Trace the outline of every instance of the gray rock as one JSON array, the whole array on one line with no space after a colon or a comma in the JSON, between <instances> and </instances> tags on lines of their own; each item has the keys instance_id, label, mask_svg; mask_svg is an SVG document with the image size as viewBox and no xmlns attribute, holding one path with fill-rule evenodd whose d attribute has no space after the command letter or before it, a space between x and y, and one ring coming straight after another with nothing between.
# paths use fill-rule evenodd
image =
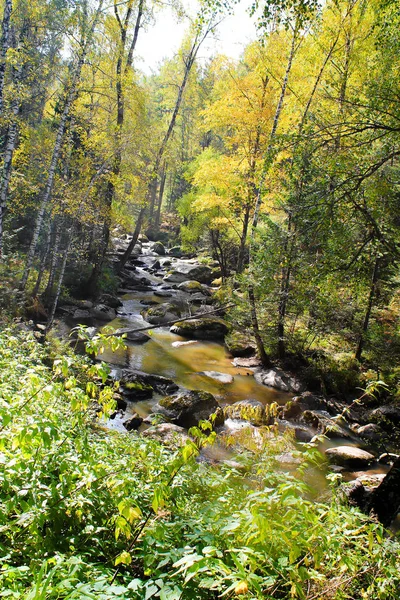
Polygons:
<instances>
[{"instance_id":1,"label":"gray rock","mask_svg":"<svg viewBox=\"0 0 400 600\"><path fill-rule=\"evenodd\" d=\"M92 315L91 311L78 308L79 309L74 310L72 317L75 319L87 319L91 317Z\"/></svg>"},{"instance_id":2,"label":"gray rock","mask_svg":"<svg viewBox=\"0 0 400 600\"><path fill-rule=\"evenodd\" d=\"M112 294L110 294L104 293L106 294L102 294L99 300L99 303L102 304L106 305L112 308L118 308L122 306L123 306L123 304L121 300L116 296Z\"/></svg>"},{"instance_id":3,"label":"gray rock","mask_svg":"<svg viewBox=\"0 0 400 600\"><path fill-rule=\"evenodd\" d=\"M164 281L170 283L181 283L188 280L188 275L174 270L163 278Z\"/></svg>"},{"instance_id":4,"label":"gray rock","mask_svg":"<svg viewBox=\"0 0 400 600\"><path fill-rule=\"evenodd\" d=\"M166 251L164 246L160 241L156 241L158 242L155 242L152 249L154 253L160 255L160 256L164 256L166 253Z\"/></svg>"},{"instance_id":5,"label":"gray rock","mask_svg":"<svg viewBox=\"0 0 400 600\"><path fill-rule=\"evenodd\" d=\"M225 338L225 345L230 354L235 357L249 357L254 355L256 351L256 345L254 341L250 339L250 337L242 333L236 332L232 332Z\"/></svg>"},{"instance_id":6,"label":"gray rock","mask_svg":"<svg viewBox=\"0 0 400 600\"><path fill-rule=\"evenodd\" d=\"M175 424L187 428L197 425L200 420L207 420L212 414L217 413L217 418L214 425L218 425L223 423L223 412L213 395L207 392L197 391L187 391L175 395L166 397L159 401L159 404L154 407L154 412L159 413Z\"/></svg>"},{"instance_id":7,"label":"gray rock","mask_svg":"<svg viewBox=\"0 0 400 600\"><path fill-rule=\"evenodd\" d=\"M274 367L273 369L261 370L255 373L255 378L258 383L287 392L300 392L304 389L304 385L300 381L290 374Z\"/></svg>"},{"instance_id":8,"label":"gray rock","mask_svg":"<svg viewBox=\"0 0 400 600\"><path fill-rule=\"evenodd\" d=\"M222 373L214 371L205 371L200 373L204 375L223 384L229 384L233 382L234 381L234 377L230 374Z\"/></svg>"},{"instance_id":9,"label":"gray rock","mask_svg":"<svg viewBox=\"0 0 400 600\"><path fill-rule=\"evenodd\" d=\"M110 321L116 319L116 312L114 308L107 306L103 304L98 304L93 307L90 312L92 317L99 320Z\"/></svg>"},{"instance_id":10,"label":"gray rock","mask_svg":"<svg viewBox=\"0 0 400 600\"><path fill-rule=\"evenodd\" d=\"M372 442L380 442L386 437L385 433L381 427L376 424L370 423L360 427L356 429L356 433L362 438Z\"/></svg>"},{"instance_id":11,"label":"gray rock","mask_svg":"<svg viewBox=\"0 0 400 600\"><path fill-rule=\"evenodd\" d=\"M187 280L189 281L185 281L178 285L178 289L185 292L192 294L198 293L199 292L203 294L204 296L208 296L210 295L210 291L209 290L206 286L195 280Z\"/></svg>"},{"instance_id":12,"label":"gray rock","mask_svg":"<svg viewBox=\"0 0 400 600\"><path fill-rule=\"evenodd\" d=\"M301 421L314 429L320 435L322 434L329 438L337 438L350 439L353 437L350 429L341 417L334 419L325 411L312 411L308 410L302 413Z\"/></svg>"},{"instance_id":13,"label":"gray rock","mask_svg":"<svg viewBox=\"0 0 400 600\"><path fill-rule=\"evenodd\" d=\"M142 315L146 321L152 324L161 324L170 322L176 320L180 319L180 309L176 306L170 303L162 303L164 304L159 304L149 308L149 309L142 311Z\"/></svg>"},{"instance_id":14,"label":"gray rock","mask_svg":"<svg viewBox=\"0 0 400 600\"><path fill-rule=\"evenodd\" d=\"M331 448L326 451L326 455L330 462L337 465L352 468L365 468L375 461L375 457L370 453L353 446L339 446L341 447Z\"/></svg>"},{"instance_id":15,"label":"gray rock","mask_svg":"<svg viewBox=\"0 0 400 600\"><path fill-rule=\"evenodd\" d=\"M371 412L370 416L372 421L381 425L382 427L387 428L392 425L399 426L400 424L400 407L395 406L391 405L384 405L377 408Z\"/></svg>"},{"instance_id":16,"label":"gray rock","mask_svg":"<svg viewBox=\"0 0 400 600\"><path fill-rule=\"evenodd\" d=\"M207 317L209 318L193 319L186 321L181 321L174 324L171 328L171 332L186 337L207 340L216 340L223 339L229 330L229 325L222 319L215 317Z\"/></svg>"}]
</instances>

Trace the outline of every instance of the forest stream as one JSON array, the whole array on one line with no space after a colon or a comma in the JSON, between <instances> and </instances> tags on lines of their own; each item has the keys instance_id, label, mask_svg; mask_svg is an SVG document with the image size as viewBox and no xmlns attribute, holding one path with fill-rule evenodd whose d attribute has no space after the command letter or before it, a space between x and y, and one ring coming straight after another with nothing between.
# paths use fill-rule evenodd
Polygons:
<instances>
[{"instance_id":1,"label":"forest stream","mask_svg":"<svg viewBox=\"0 0 400 600\"><path fill-rule=\"evenodd\" d=\"M243 400L256 400L265 406L274 403L283 407L296 393L272 388L256 381L254 375L258 359L237 360L233 358L221 340L206 340L188 339L170 331L170 326L159 325L140 334L139 341L126 340L126 347L114 351L107 347L99 358L111 366L113 376L118 379L123 368L168 378L179 386L179 391L195 390L212 393L221 407ZM213 306L205 296L191 294L179 287L178 282L182 284L190 279L189 270L202 266L196 258L180 258L158 255L153 249L157 246L151 242L144 242L137 249L124 273L119 292L119 298L122 304L116 311L116 317L106 324L92 318L80 320L100 330L105 328L139 330L152 326L143 315L149 308L167 303L179 307L182 317L200 314L213 310ZM155 391L152 397L133 401L128 399L124 408L117 410L107 422L105 426L123 433L128 432L124 424L136 414L144 420L139 431L147 430L154 407L164 395ZM242 429L246 428L256 440L259 435L258 428L243 420L226 418L224 425L218 428L219 432L234 436ZM235 451L218 442L212 448L208 448L204 455L206 459L215 462L235 459ZM349 430L350 437L331 437L319 445L321 450L344 445L358 445L356 437L352 438ZM309 473L309 483L319 490L326 490L326 468ZM288 451L282 457L282 468L292 470L296 468L297 462ZM375 464L366 469L369 475L382 475L388 471L388 466ZM279 418L279 428L281 433L289 428L299 430L289 421ZM347 479L354 479L360 474L350 469L343 472ZM309 434L309 440L317 432L311 427L304 427L301 433ZM120 239L115 259L119 257L125 248ZM211 287L203 285L204 290L216 291ZM77 324L73 320L67 319L69 326ZM295 441L295 448L301 448L302 444Z\"/></svg>"}]
</instances>

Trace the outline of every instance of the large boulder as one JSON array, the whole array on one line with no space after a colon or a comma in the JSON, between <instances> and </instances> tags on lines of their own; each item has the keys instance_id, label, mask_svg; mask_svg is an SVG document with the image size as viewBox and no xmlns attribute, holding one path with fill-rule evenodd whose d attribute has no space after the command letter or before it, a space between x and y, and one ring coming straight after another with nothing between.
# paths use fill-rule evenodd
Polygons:
<instances>
[{"instance_id":1,"label":"large boulder","mask_svg":"<svg viewBox=\"0 0 400 600\"><path fill-rule=\"evenodd\" d=\"M161 324L170 322L179 319L181 312L177 306L170 303L164 303L153 306L148 309L141 312L141 313L145 320L151 324Z\"/></svg>"},{"instance_id":2,"label":"large boulder","mask_svg":"<svg viewBox=\"0 0 400 600\"><path fill-rule=\"evenodd\" d=\"M175 246L170 249L168 253L169 255L178 258L180 258L184 256L184 254L181 249L180 246Z\"/></svg>"},{"instance_id":3,"label":"large boulder","mask_svg":"<svg viewBox=\"0 0 400 600\"><path fill-rule=\"evenodd\" d=\"M230 354L235 357L249 357L254 355L256 351L256 346L255 342L246 335L242 333L238 332L232 332L225 338L225 345Z\"/></svg>"},{"instance_id":4,"label":"large boulder","mask_svg":"<svg viewBox=\"0 0 400 600\"><path fill-rule=\"evenodd\" d=\"M224 414L225 418L235 419L247 421L256 426L266 425L268 421L264 405L260 402L255 400L242 400L230 405L224 406Z\"/></svg>"},{"instance_id":5,"label":"large boulder","mask_svg":"<svg viewBox=\"0 0 400 600\"><path fill-rule=\"evenodd\" d=\"M210 284L214 278L213 275L212 270L208 267L204 265L198 265L189 270L188 274L191 280L194 280L206 284Z\"/></svg>"},{"instance_id":6,"label":"large boulder","mask_svg":"<svg viewBox=\"0 0 400 600\"><path fill-rule=\"evenodd\" d=\"M185 281L178 285L178 289L185 292L192 294L198 293L199 292L206 296L209 296L210 294L209 290L206 286L195 280L188 280L190 281Z\"/></svg>"},{"instance_id":7,"label":"large boulder","mask_svg":"<svg viewBox=\"0 0 400 600\"><path fill-rule=\"evenodd\" d=\"M307 410L302 414L301 421L315 430L317 434L321 435L322 434L329 438L337 438L352 439L353 437L352 433L345 421L341 417L334 419L325 411L315 411Z\"/></svg>"},{"instance_id":8,"label":"large boulder","mask_svg":"<svg viewBox=\"0 0 400 600\"><path fill-rule=\"evenodd\" d=\"M96 304L90 311L91 316L96 319L100 320L109 321L116 319L116 313L115 309L104 304Z\"/></svg>"},{"instance_id":9,"label":"large boulder","mask_svg":"<svg viewBox=\"0 0 400 600\"><path fill-rule=\"evenodd\" d=\"M304 392L301 396L297 396L285 404L283 410L282 417L287 420L299 420L303 413L308 410L317 410L328 411L328 403L325 398L315 395L309 392Z\"/></svg>"},{"instance_id":10,"label":"large boulder","mask_svg":"<svg viewBox=\"0 0 400 600\"><path fill-rule=\"evenodd\" d=\"M141 417L136 413L135 413L123 422L124 427L129 431L138 430L140 426L143 422L143 418Z\"/></svg>"},{"instance_id":11,"label":"large boulder","mask_svg":"<svg viewBox=\"0 0 400 600\"><path fill-rule=\"evenodd\" d=\"M163 415L170 421L175 424L188 429L189 428L197 425L200 420L208 420L212 414L217 413L215 424L218 425L223 423L223 412L213 395L207 392L199 391L186 391L178 394L166 397L160 400L158 405L154 406L154 412Z\"/></svg>"},{"instance_id":12,"label":"large boulder","mask_svg":"<svg viewBox=\"0 0 400 600\"><path fill-rule=\"evenodd\" d=\"M152 249L154 253L160 256L164 256L166 253L166 251L164 246L161 241L156 241L158 242L155 242Z\"/></svg>"},{"instance_id":13,"label":"large boulder","mask_svg":"<svg viewBox=\"0 0 400 600\"><path fill-rule=\"evenodd\" d=\"M342 446L328 449L325 454L331 463L340 466L352 468L365 468L375 461L375 457L370 453L359 448L351 446Z\"/></svg>"},{"instance_id":14,"label":"large boulder","mask_svg":"<svg viewBox=\"0 0 400 600\"><path fill-rule=\"evenodd\" d=\"M185 337L206 340L222 340L229 331L229 325L222 319L215 317L206 317L208 318L197 319L193 319L186 321L180 321L174 324L171 328L171 332Z\"/></svg>"},{"instance_id":15,"label":"large boulder","mask_svg":"<svg viewBox=\"0 0 400 600\"><path fill-rule=\"evenodd\" d=\"M277 368L271 368L273 369L260 370L255 373L255 380L260 384L287 392L300 392L304 389L304 385L294 376Z\"/></svg>"},{"instance_id":16,"label":"large boulder","mask_svg":"<svg viewBox=\"0 0 400 600\"><path fill-rule=\"evenodd\" d=\"M115 309L123 306L123 304L121 300L115 295L107 293L103 293L99 299L99 303L110 307Z\"/></svg>"},{"instance_id":17,"label":"large boulder","mask_svg":"<svg viewBox=\"0 0 400 600\"><path fill-rule=\"evenodd\" d=\"M170 283L180 283L184 282L188 280L188 275L184 273L182 273L176 270L172 270L171 272L166 275L163 279L165 282Z\"/></svg>"}]
</instances>

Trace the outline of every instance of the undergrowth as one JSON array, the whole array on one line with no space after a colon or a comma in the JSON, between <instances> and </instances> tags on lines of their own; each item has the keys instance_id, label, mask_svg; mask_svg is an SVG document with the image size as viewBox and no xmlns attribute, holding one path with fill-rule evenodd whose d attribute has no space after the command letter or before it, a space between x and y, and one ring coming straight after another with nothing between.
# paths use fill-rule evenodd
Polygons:
<instances>
[{"instance_id":1,"label":"undergrowth","mask_svg":"<svg viewBox=\"0 0 400 600\"><path fill-rule=\"evenodd\" d=\"M48 366L54 347L39 343L29 334L6 328L0 335L0 504L0 596L30 600L95 598L104 600L117 598L179 600L241 597L252 598L343 599L347 598L394 599L399 588L399 543L387 531L352 508L341 506L334 493L331 503L312 502L303 475L316 458L312 451L304 452L302 463L293 475L278 470L272 441L256 454L245 453L238 458L246 472L228 465L212 466L198 459L199 448L213 439L208 423L192 431L194 441L175 451L137 434L122 435L108 431L92 420L94 407L105 414L113 409L113 389L106 386L107 370L103 365L93 366L88 359L75 356L64 348L52 367Z\"/></svg>"}]
</instances>

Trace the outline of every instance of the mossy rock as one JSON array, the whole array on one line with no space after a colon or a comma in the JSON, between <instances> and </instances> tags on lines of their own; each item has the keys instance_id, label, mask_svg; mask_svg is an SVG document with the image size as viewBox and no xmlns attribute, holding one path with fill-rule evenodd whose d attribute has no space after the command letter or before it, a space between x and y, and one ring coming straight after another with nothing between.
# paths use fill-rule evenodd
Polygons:
<instances>
[{"instance_id":1,"label":"mossy rock","mask_svg":"<svg viewBox=\"0 0 400 600\"><path fill-rule=\"evenodd\" d=\"M243 400L224 407L224 414L225 418L237 419L247 421L253 425L258 426L266 425L268 420L265 408L261 402L254 400Z\"/></svg>"},{"instance_id":2,"label":"mossy rock","mask_svg":"<svg viewBox=\"0 0 400 600\"><path fill-rule=\"evenodd\" d=\"M201 391L187 391L179 394L168 396L159 401L159 403L154 410L159 413L164 415L174 424L187 428L197 425L200 420L207 420L216 412L215 426L223 423L223 412L213 395L207 392Z\"/></svg>"},{"instance_id":3,"label":"mossy rock","mask_svg":"<svg viewBox=\"0 0 400 600\"><path fill-rule=\"evenodd\" d=\"M166 250L162 242L158 241L154 244L153 248L153 252L158 255L163 256L166 254Z\"/></svg>"},{"instance_id":4,"label":"mossy rock","mask_svg":"<svg viewBox=\"0 0 400 600\"><path fill-rule=\"evenodd\" d=\"M248 336L242 333L232 331L225 339L225 344L230 354L235 357L249 357L254 355L256 351L256 345L254 341Z\"/></svg>"},{"instance_id":5,"label":"mossy rock","mask_svg":"<svg viewBox=\"0 0 400 600\"><path fill-rule=\"evenodd\" d=\"M131 399L138 400L151 398L153 394L153 388L151 385L138 381L129 381L121 383L121 389L125 396Z\"/></svg>"},{"instance_id":6,"label":"mossy rock","mask_svg":"<svg viewBox=\"0 0 400 600\"><path fill-rule=\"evenodd\" d=\"M190 293L195 293L200 292L206 295L210 295L208 289L204 285L199 282L195 280L188 280L190 281L185 281L178 285L178 289L185 292Z\"/></svg>"},{"instance_id":7,"label":"mossy rock","mask_svg":"<svg viewBox=\"0 0 400 600\"><path fill-rule=\"evenodd\" d=\"M230 328L229 324L220 318L214 317L207 317L209 318L193 319L186 321L180 321L174 324L171 328L171 332L184 337L205 340L221 340L226 336Z\"/></svg>"},{"instance_id":8,"label":"mossy rock","mask_svg":"<svg viewBox=\"0 0 400 600\"><path fill-rule=\"evenodd\" d=\"M145 320L152 324L160 324L169 322L178 319L181 315L181 310L176 305L169 303L164 303L153 306L148 309L141 311L141 313Z\"/></svg>"}]
</instances>

